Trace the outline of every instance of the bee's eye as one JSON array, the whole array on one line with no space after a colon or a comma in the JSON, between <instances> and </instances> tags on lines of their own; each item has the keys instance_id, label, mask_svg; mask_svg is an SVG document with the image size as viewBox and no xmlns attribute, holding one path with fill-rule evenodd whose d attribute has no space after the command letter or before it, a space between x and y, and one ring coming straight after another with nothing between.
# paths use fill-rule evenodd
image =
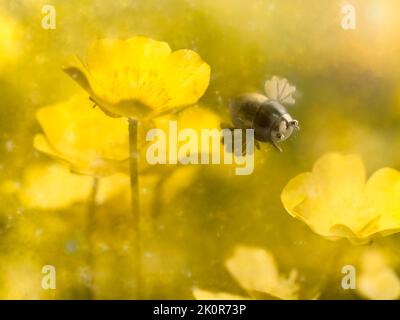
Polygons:
<instances>
[{"instance_id":1,"label":"bee's eye","mask_svg":"<svg viewBox=\"0 0 400 320\"><path fill-rule=\"evenodd\" d=\"M284 136L283 134L278 132L276 135L277 139L281 140Z\"/></svg>"}]
</instances>

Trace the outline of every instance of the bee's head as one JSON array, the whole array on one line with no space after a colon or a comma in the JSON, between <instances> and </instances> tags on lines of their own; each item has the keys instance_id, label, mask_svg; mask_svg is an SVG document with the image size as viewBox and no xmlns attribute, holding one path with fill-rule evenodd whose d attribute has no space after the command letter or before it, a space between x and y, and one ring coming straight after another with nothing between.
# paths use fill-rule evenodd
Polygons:
<instances>
[{"instance_id":1,"label":"bee's head","mask_svg":"<svg viewBox=\"0 0 400 320\"><path fill-rule=\"evenodd\" d=\"M299 130L299 126L298 121L293 119L288 113L286 113L280 117L273 129L271 131L271 140L273 144L278 150L282 151L280 147L278 145L279 142L287 140L292 134L294 130Z\"/></svg>"}]
</instances>

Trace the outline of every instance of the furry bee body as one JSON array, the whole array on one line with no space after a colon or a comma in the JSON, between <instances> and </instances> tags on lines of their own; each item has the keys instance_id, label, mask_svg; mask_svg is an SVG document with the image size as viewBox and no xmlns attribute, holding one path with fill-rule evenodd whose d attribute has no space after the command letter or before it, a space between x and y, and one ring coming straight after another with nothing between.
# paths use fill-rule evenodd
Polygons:
<instances>
[{"instance_id":1,"label":"furry bee body","mask_svg":"<svg viewBox=\"0 0 400 320\"><path fill-rule=\"evenodd\" d=\"M234 128L243 129L254 129L254 136L257 141L270 143L275 146L278 150L281 150L277 143L286 140L292 133L294 128L298 128L298 122L292 118L283 105L276 100L272 100L261 94L255 93L241 95L233 99L230 104L230 115Z\"/></svg>"}]
</instances>

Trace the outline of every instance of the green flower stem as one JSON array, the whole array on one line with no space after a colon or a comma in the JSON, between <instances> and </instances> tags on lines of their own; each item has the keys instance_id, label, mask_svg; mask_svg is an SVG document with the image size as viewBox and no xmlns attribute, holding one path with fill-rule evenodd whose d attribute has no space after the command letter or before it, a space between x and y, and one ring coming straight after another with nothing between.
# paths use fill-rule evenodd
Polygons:
<instances>
[{"instance_id":1,"label":"green flower stem","mask_svg":"<svg viewBox=\"0 0 400 320\"><path fill-rule=\"evenodd\" d=\"M134 277L136 285L135 289L135 298L140 299L142 294L141 275L141 262L142 258L141 249L141 239L140 234L141 224L139 204L139 193L138 170L138 161L139 155L137 134L138 136L138 121L135 119L129 118L129 133L130 155L130 173L131 195L131 206L133 218L133 240L134 266Z\"/></svg>"},{"instance_id":2,"label":"green flower stem","mask_svg":"<svg viewBox=\"0 0 400 320\"><path fill-rule=\"evenodd\" d=\"M92 237L95 229L96 223L96 210L97 208L96 203L96 199L98 191L99 178L94 176L93 181L92 188L88 204L87 218L86 225L86 230L88 246L87 262L89 267L90 276L91 276L90 282L88 286L89 291L88 294L88 299L93 299L94 297L93 284L94 286L94 249L92 241Z\"/></svg>"}]
</instances>

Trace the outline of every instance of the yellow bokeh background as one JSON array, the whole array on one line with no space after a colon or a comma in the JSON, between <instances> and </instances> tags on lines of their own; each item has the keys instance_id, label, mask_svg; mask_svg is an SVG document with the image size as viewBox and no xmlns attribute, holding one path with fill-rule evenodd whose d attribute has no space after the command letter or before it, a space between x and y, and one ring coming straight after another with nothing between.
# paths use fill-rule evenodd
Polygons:
<instances>
[{"instance_id":1,"label":"yellow bokeh background","mask_svg":"<svg viewBox=\"0 0 400 320\"><path fill-rule=\"evenodd\" d=\"M356 30L344 30L341 26L343 0L295 0L68 0L24 0L14 1L0 0L0 247L0 299L107 299L132 298L131 218L127 176L117 176L112 184L122 191L107 190L107 181L97 204L95 223L89 241L87 237L87 213L92 177L76 177L58 168L67 183L55 188L50 180L44 180L50 203L57 192L67 194L66 206L46 208L27 206L23 192L30 170L39 171L56 164L33 148L32 139L41 130L35 116L40 108L67 101L81 89L61 69L71 55L85 56L88 46L97 39L105 37L127 39L137 34L168 42L173 50L190 49L197 52L211 67L210 85L200 101L201 106L227 122L229 99L246 91L261 91L265 81L275 75L286 78L298 88L297 103L289 111L300 123L301 131L282 145L284 152L280 154L266 144L255 155L255 170L250 176L236 176L232 168L221 166L196 166L162 172L151 170L140 176L141 208L146 217L143 232L144 298L194 299L193 288L214 292L224 292L241 297L247 294L225 267L226 262L240 245L261 248L273 256L280 272L287 277L293 268L297 270L298 298L352 299L388 297L379 293L380 284L375 275L392 278L400 272L400 235L375 239L368 245L380 253L365 256L368 247L354 245L344 240L333 242L316 234L305 224L288 215L280 200L282 190L290 179L302 172L310 171L315 161L327 152L353 153L362 158L368 176L384 166L400 170L400 21L400 3L395 0L351 0L357 12ZM342 265L360 266L362 290L343 290L340 285ZM42 267L49 264L57 268L57 290L45 290L41 287ZM57 11L55 31L41 28L42 8L46 4L53 5ZM366 259L378 260L385 256L378 272L362 269ZM88 271L87 255L91 250L94 269ZM78 178L81 192L69 192ZM397 293L397 287L387 291ZM398 298L395 293L388 298Z\"/></svg>"}]
</instances>

